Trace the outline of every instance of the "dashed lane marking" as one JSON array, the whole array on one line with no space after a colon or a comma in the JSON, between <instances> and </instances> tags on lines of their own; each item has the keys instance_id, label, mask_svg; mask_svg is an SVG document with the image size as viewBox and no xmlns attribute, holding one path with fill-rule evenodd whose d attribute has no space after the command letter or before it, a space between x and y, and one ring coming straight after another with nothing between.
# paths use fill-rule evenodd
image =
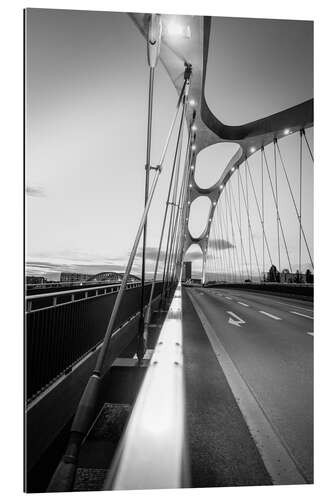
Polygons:
<instances>
[{"instance_id":1,"label":"dashed lane marking","mask_svg":"<svg viewBox=\"0 0 333 500\"><path fill-rule=\"evenodd\" d=\"M274 301L276 303L284 305L288 307L292 307L294 308L303 310L309 312L313 313L313 309L306 308L299 306L287 303L286 302Z\"/></svg>"},{"instance_id":2,"label":"dashed lane marking","mask_svg":"<svg viewBox=\"0 0 333 500\"><path fill-rule=\"evenodd\" d=\"M188 291L188 295L193 305L207 335L220 366L226 377L233 393L268 472L272 479L273 484L305 484L306 481L302 474L294 457L281 437L272 422L267 415L254 391L241 374L238 368L224 347L220 339L217 335L208 318L201 307L197 298Z\"/></svg>"},{"instance_id":3,"label":"dashed lane marking","mask_svg":"<svg viewBox=\"0 0 333 500\"><path fill-rule=\"evenodd\" d=\"M299 313L295 311L290 311L290 313L300 316L310 319L314 320L313 319L313 317L311 316L306 315L301 313Z\"/></svg>"},{"instance_id":4,"label":"dashed lane marking","mask_svg":"<svg viewBox=\"0 0 333 500\"><path fill-rule=\"evenodd\" d=\"M281 320L282 319L278 317L264 311L259 311L259 313L263 314L273 319L277 320Z\"/></svg>"},{"instance_id":5,"label":"dashed lane marking","mask_svg":"<svg viewBox=\"0 0 333 500\"><path fill-rule=\"evenodd\" d=\"M238 305L239 304L245 307L249 307L249 305L245 303L238 301Z\"/></svg>"}]
</instances>

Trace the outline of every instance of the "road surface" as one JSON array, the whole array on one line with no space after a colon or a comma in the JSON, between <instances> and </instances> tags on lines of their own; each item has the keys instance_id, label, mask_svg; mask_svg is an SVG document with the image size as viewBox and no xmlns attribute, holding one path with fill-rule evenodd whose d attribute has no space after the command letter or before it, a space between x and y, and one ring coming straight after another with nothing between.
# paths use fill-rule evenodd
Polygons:
<instances>
[{"instance_id":1,"label":"road surface","mask_svg":"<svg viewBox=\"0 0 333 500\"><path fill-rule=\"evenodd\" d=\"M313 303L284 297L233 289L207 289L199 288L185 288L201 320L205 322L204 326L206 331L210 330L215 342L211 340L213 349L225 373L237 400L237 384L233 379L236 370L244 382L249 394L256 403L258 411L266 419L286 456L306 482L313 483ZM269 462L270 451L265 450L265 440L267 436L261 436L265 431L260 419L256 420L256 414L245 402L241 409L250 428L260 438L256 441L262 445L261 455ZM227 363L223 361L230 357L234 372L229 373ZM269 447L276 447L271 439Z\"/></svg>"}]
</instances>

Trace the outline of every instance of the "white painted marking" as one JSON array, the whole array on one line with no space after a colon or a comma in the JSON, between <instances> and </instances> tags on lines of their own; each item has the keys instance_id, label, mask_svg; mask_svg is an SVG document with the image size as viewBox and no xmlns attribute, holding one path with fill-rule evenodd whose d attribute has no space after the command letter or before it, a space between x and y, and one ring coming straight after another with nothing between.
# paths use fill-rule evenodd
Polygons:
<instances>
[{"instance_id":1,"label":"white painted marking","mask_svg":"<svg viewBox=\"0 0 333 500\"><path fill-rule=\"evenodd\" d=\"M284 305L288 307L299 309L309 312L313 313L313 309L310 309L299 306L293 304L285 303L287 302L274 301L274 303L276 303Z\"/></svg>"},{"instance_id":2,"label":"white painted marking","mask_svg":"<svg viewBox=\"0 0 333 500\"><path fill-rule=\"evenodd\" d=\"M225 296L226 299L231 300L232 300L232 298L228 296Z\"/></svg>"},{"instance_id":3,"label":"white painted marking","mask_svg":"<svg viewBox=\"0 0 333 500\"><path fill-rule=\"evenodd\" d=\"M314 336L314 333L312 332L307 332L308 335L313 336Z\"/></svg>"},{"instance_id":4,"label":"white painted marking","mask_svg":"<svg viewBox=\"0 0 333 500\"><path fill-rule=\"evenodd\" d=\"M231 311L227 311L227 313L235 318L236 319L229 318L228 324L229 323L236 326L241 326L241 324L245 324L246 322L234 313Z\"/></svg>"},{"instance_id":5,"label":"white painted marking","mask_svg":"<svg viewBox=\"0 0 333 500\"><path fill-rule=\"evenodd\" d=\"M237 303L245 307L249 307L249 305L245 303L241 302L239 302Z\"/></svg>"},{"instance_id":6,"label":"white painted marking","mask_svg":"<svg viewBox=\"0 0 333 500\"><path fill-rule=\"evenodd\" d=\"M190 293L188 293L213 349L215 355L220 366L226 377L233 394L246 422L268 472L271 477L273 484L305 484L306 482L299 470L295 458L289 450L276 430L264 410L261 402L248 383L244 380L237 367L225 349L208 319L199 304L196 298Z\"/></svg>"},{"instance_id":7,"label":"white painted marking","mask_svg":"<svg viewBox=\"0 0 333 500\"><path fill-rule=\"evenodd\" d=\"M290 313L300 316L311 319L313 319L313 317L311 316L306 315L301 313L299 313L295 311L290 311Z\"/></svg>"},{"instance_id":8,"label":"white painted marking","mask_svg":"<svg viewBox=\"0 0 333 500\"><path fill-rule=\"evenodd\" d=\"M264 311L259 311L259 313L263 314L273 319L277 320L281 320L282 319L278 317Z\"/></svg>"}]
</instances>

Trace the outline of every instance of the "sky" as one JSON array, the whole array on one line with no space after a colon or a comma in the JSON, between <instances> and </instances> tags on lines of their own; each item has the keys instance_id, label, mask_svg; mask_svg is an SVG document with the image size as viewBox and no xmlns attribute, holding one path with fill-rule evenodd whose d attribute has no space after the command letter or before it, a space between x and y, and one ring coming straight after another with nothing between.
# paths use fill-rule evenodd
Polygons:
<instances>
[{"instance_id":1,"label":"sky","mask_svg":"<svg viewBox=\"0 0 333 500\"><path fill-rule=\"evenodd\" d=\"M27 14L26 51L26 259L28 274L41 274L57 279L62 270L95 273L108 270L123 271L135 236L143 206L148 77L145 40L126 13L29 9ZM313 30L311 22L221 18L213 18L205 91L208 105L218 118L228 124L241 124L295 105L313 96ZM156 71L152 158L152 163L157 164L173 114L177 94L163 66L159 64ZM164 206L172 157L172 144L148 218L148 273L152 272ZM206 188L217 179L233 153L235 145L219 144L201 152L197 158L196 180ZM309 239L313 241L313 181L311 165L304 166L303 189L306 202L304 207ZM190 228L194 235L199 234L207 218L207 200L199 199L191 207ZM291 157L289 170L297 186L295 147L291 137L286 139L286 155ZM200 271L201 261L198 248L192 247L187 258L192 259L195 273ZM133 274L140 272L140 251L133 267ZM291 238L296 229L296 221L292 223L288 220ZM312 131L308 137L312 145Z\"/></svg>"}]
</instances>

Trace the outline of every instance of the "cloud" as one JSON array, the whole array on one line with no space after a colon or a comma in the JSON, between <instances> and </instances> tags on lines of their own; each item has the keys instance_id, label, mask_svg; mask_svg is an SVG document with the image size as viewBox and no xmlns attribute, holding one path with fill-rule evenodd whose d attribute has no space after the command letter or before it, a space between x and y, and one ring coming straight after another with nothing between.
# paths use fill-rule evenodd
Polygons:
<instances>
[{"instance_id":1,"label":"cloud","mask_svg":"<svg viewBox=\"0 0 333 500\"><path fill-rule=\"evenodd\" d=\"M210 239L209 242L209 246L214 249L218 250L222 250L235 247L235 245L228 241L223 239Z\"/></svg>"},{"instance_id":2,"label":"cloud","mask_svg":"<svg viewBox=\"0 0 333 500\"><path fill-rule=\"evenodd\" d=\"M26 272L30 275L56 275L60 276L60 272L74 272L94 275L103 272L113 271L114 272L124 272L128 259L128 254L114 258L105 255L76 251L68 251L64 250L56 253L41 252L32 256L30 255L26 261ZM146 249L146 271L147 275L151 275L154 269L158 248L149 246ZM132 274L140 275L141 269L142 248L139 248L131 270ZM210 243L215 249L225 249L234 247L231 243L225 240L211 240ZM202 259L202 254L201 250L194 250L186 253L186 260L196 261ZM160 273L165 257L165 250L162 250L160 256L160 264L158 273Z\"/></svg>"},{"instance_id":3,"label":"cloud","mask_svg":"<svg viewBox=\"0 0 333 500\"><path fill-rule=\"evenodd\" d=\"M39 187L26 186L25 191L27 195L27 196L36 197L45 197L45 193L43 189Z\"/></svg>"},{"instance_id":4,"label":"cloud","mask_svg":"<svg viewBox=\"0 0 333 500\"><path fill-rule=\"evenodd\" d=\"M187 252L185 255L185 259L188 260L197 260L202 259L202 254L201 250L192 250L194 251Z\"/></svg>"},{"instance_id":5,"label":"cloud","mask_svg":"<svg viewBox=\"0 0 333 500\"><path fill-rule=\"evenodd\" d=\"M26 268L30 275L33 272L46 272L59 273L63 271L66 272L73 272L91 274L93 275L102 272L112 271L119 272L124 272L125 265L111 264L113 265L97 264L85 264L57 263L46 261L30 260L26 262Z\"/></svg>"},{"instance_id":6,"label":"cloud","mask_svg":"<svg viewBox=\"0 0 333 500\"><path fill-rule=\"evenodd\" d=\"M157 257L158 249L157 247L151 247L147 246L146 249L145 255L147 260L155 262ZM139 248L136 254L136 258L142 258L142 248ZM160 255L160 261L164 260L165 256L165 251L163 250L161 250Z\"/></svg>"}]
</instances>

